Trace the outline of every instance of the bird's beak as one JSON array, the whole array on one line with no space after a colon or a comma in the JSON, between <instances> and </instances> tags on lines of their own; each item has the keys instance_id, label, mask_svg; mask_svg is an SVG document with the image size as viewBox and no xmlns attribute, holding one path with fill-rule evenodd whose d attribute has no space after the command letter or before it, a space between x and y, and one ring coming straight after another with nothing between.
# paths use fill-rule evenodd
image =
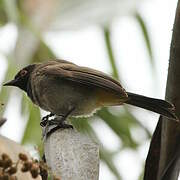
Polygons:
<instances>
[{"instance_id":1,"label":"bird's beak","mask_svg":"<svg viewBox=\"0 0 180 180\"><path fill-rule=\"evenodd\" d=\"M2 85L5 86L17 86L18 80L16 79L14 79L10 81Z\"/></svg>"}]
</instances>

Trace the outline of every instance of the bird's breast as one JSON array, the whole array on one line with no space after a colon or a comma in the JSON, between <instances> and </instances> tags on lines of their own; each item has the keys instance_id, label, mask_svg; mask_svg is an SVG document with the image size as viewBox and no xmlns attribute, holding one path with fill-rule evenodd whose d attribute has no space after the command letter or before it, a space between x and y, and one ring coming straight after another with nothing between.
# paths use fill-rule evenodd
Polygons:
<instances>
[{"instance_id":1,"label":"bird's breast","mask_svg":"<svg viewBox=\"0 0 180 180\"><path fill-rule=\"evenodd\" d=\"M34 82L33 95L36 104L46 111L49 111L57 115L63 115L67 113L71 108L75 108L71 115L74 116L83 116L88 115L95 111L98 107L97 106L97 98L95 94L95 89L92 87L85 86L80 84L69 81L62 79L58 79L46 77L44 77L43 76Z\"/></svg>"},{"instance_id":2,"label":"bird's breast","mask_svg":"<svg viewBox=\"0 0 180 180\"><path fill-rule=\"evenodd\" d=\"M43 74L39 74L31 78L32 94L34 103L41 107L43 109L57 115L64 115L68 113L72 108L75 109L71 114L73 116L86 116L91 114L97 109L103 106L119 105L126 101L127 97L122 96L121 92L116 94L109 90L101 88L91 85L87 85L71 81L64 78L44 75Z\"/></svg>"}]
</instances>

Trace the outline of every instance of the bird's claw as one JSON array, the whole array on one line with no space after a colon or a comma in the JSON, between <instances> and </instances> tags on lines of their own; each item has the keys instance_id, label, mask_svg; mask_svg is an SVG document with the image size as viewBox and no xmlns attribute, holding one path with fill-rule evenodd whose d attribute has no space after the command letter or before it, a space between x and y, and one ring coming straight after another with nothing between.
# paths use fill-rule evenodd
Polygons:
<instances>
[{"instance_id":1,"label":"bird's claw","mask_svg":"<svg viewBox=\"0 0 180 180\"><path fill-rule=\"evenodd\" d=\"M54 132L59 129L73 129L73 126L69 124L61 123L51 129L47 131L47 135L45 136L48 136Z\"/></svg>"},{"instance_id":2,"label":"bird's claw","mask_svg":"<svg viewBox=\"0 0 180 180\"><path fill-rule=\"evenodd\" d=\"M54 116L54 114L52 113L49 114L43 117L40 123L41 128L42 127L45 127L46 126L48 122L50 117Z\"/></svg>"},{"instance_id":3,"label":"bird's claw","mask_svg":"<svg viewBox=\"0 0 180 180\"><path fill-rule=\"evenodd\" d=\"M50 121L47 121L46 125L43 130L43 139L45 139L51 134L57 130L60 129L71 129L69 128L73 129L73 126L69 124L64 123L64 121L61 121L57 123L56 118Z\"/></svg>"},{"instance_id":4,"label":"bird's claw","mask_svg":"<svg viewBox=\"0 0 180 180\"><path fill-rule=\"evenodd\" d=\"M45 138L50 135L52 133L59 129L69 129L69 128L73 129L73 126L69 124L66 124L65 121L68 117L74 110L75 109L74 107L68 111L64 116L60 116L53 118L55 119L49 120L49 117L51 117L55 115L53 114L52 113L48 115L41 119L43 120L41 122L40 125L45 128L43 128L43 139L47 139Z\"/></svg>"}]
</instances>

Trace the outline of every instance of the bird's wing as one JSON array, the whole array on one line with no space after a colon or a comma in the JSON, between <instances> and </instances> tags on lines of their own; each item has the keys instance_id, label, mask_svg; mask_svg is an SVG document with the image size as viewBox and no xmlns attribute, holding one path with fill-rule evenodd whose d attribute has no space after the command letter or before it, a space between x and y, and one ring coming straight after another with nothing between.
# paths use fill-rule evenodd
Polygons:
<instances>
[{"instance_id":1,"label":"bird's wing","mask_svg":"<svg viewBox=\"0 0 180 180\"><path fill-rule=\"evenodd\" d=\"M69 61L65 61L65 63L58 63L58 60L57 63L52 63L47 65L42 68L41 67L41 72L46 73L44 74L62 78L78 83L90 86L94 86L97 87L105 89L103 90L111 91L120 95L123 97L127 97L127 93L126 92L120 84L120 83L104 73L101 72L90 68L78 66L74 64L70 63L66 63Z\"/></svg>"}]
</instances>

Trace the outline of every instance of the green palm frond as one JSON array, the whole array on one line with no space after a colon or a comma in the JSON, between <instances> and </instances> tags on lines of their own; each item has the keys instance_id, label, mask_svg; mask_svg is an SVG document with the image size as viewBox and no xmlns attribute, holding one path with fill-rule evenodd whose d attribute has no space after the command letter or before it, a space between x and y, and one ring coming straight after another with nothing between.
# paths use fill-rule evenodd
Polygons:
<instances>
[{"instance_id":1,"label":"green palm frond","mask_svg":"<svg viewBox=\"0 0 180 180\"><path fill-rule=\"evenodd\" d=\"M135 17L141 29L142 35L144 39L145 43L149 56L150 61L153 68L154 68L154 60L152 46L150 39L150 37L147 26L142 16L137 12L135 13Z\"/></svg>"}]
</instances>

